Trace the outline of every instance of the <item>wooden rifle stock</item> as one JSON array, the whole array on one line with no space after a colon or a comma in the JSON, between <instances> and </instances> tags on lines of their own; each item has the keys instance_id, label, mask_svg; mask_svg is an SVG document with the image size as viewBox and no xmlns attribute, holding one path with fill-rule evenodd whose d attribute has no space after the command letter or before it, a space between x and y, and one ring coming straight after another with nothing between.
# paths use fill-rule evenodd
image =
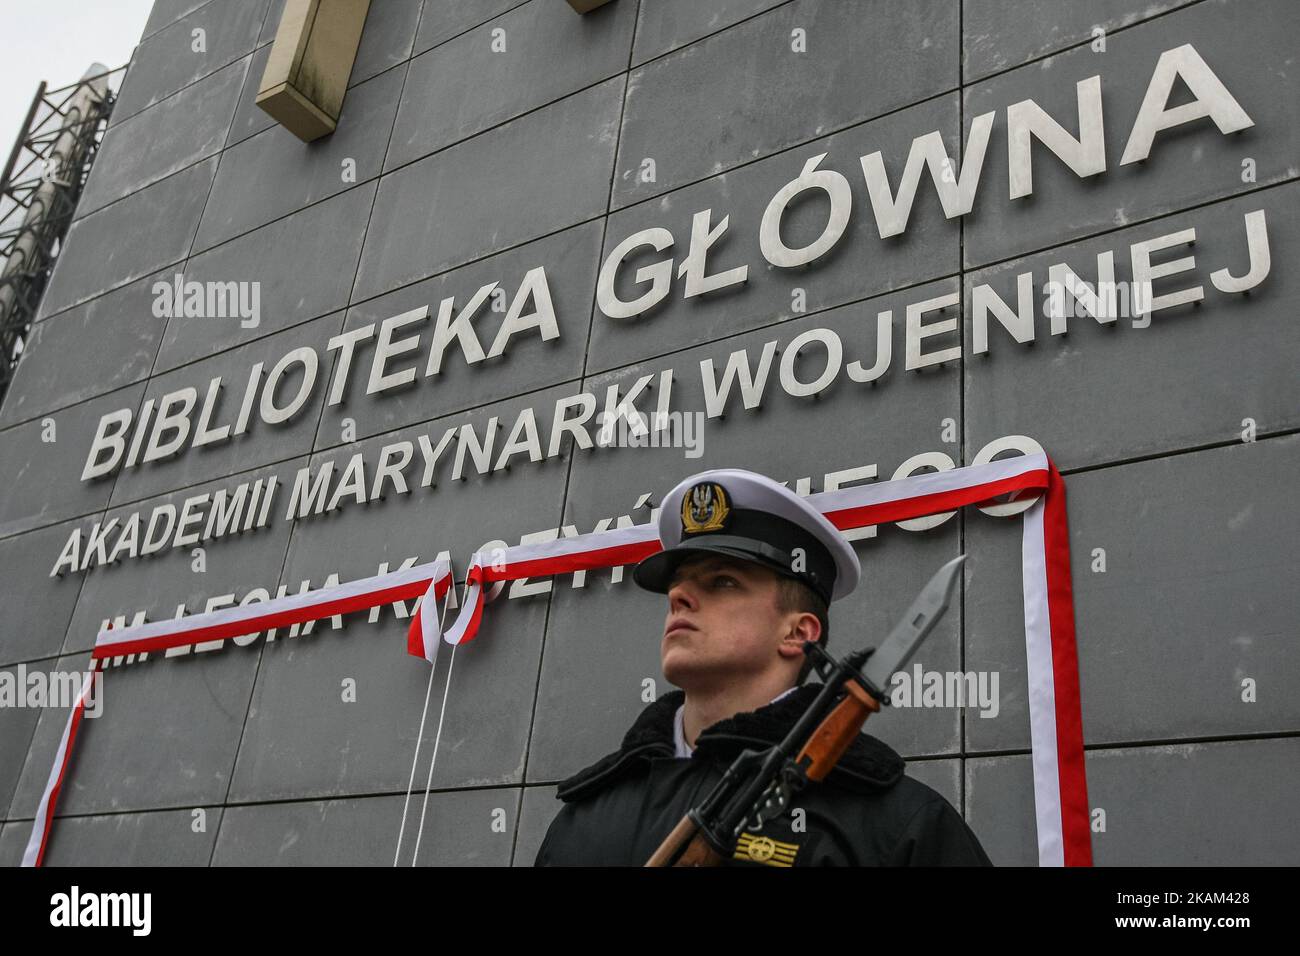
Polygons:
<instances>
[{"instance_id":1,"label":"wooden rifle stock","mask_svg":"<svg viewBox=\"0 0 1300 956\"><path fill-rule=\"evenodd\" d=\"M880 709L880 703L863 689L854 679L844 683L846 694L815 730L800 751L796 763L803 767L809 781L823 781L856 737L867 718ZM647 862L645 867L686 866L718 866L725 862L725 858L715 850L688 815L682 818Z\"/></svg>"},{"instance_id":2,"label":"wooden rifle stock","mask_svg":"<svg viewBox=\"0 0 1300 956\"><path fill-rule=\"evenodd\" d=\"M684 816L644 866L649 867L686 866L716 866L724 862L724 858L715 851L698 829L689 816ZM674 862L674 858L684 843L687 847Z\"/></svg>"},{"instance_id":3,"label":"wooden rifle stock","mask_svg":"<svg viewBox=\"0 0 1300 956\"><path fill-rule=\"evenodd\" d=\"M867 718L880 709L880 703L863 689L855 680L845 682L846 695L814 732L808 742L801 751L796 762L805 767L805 771L810 781L823 780L855 739Z\"/></svg>"}]
</instances>

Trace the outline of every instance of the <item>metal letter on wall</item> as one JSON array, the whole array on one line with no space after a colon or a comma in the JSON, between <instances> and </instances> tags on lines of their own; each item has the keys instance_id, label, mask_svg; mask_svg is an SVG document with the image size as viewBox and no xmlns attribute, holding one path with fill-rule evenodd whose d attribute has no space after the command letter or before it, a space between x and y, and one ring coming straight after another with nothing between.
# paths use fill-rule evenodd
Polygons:
<instances>
[{"instance_id":1,"label":"metal letter on wall","mask_svg":"<svg viewBox=\"0 0 1300 956\"><path fill-rule=\"evenodd\" d=\"M610 0L568 0L569 5L578 13L584 14L592 11L612 1Z\"/></svg>"},{"instance_id":2,"label":"metal letter on wall","mask_svg":"<svg viewBox=\"0 0 1300 956\"><path fill-rule=\"evenodd\" d=\"M256 104L302 141L309 142L333 132L337 124L369 6L371 0L287 0L256 98Z\"/></svg>"}]
</instances>

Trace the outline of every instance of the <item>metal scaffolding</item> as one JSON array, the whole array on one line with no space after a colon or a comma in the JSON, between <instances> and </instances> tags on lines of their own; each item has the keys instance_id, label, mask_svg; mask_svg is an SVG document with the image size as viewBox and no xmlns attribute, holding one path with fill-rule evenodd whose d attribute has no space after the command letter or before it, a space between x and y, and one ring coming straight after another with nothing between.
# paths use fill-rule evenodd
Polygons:
<instances>
[{"instance_id":1,"label":"metal scaffolding","mask_svg":"<svg viewBox=\"0 0 1300 956\"><path fill-rule=\"evenodd\" d=\"M29 334L43 294L116 99L110 81L126 67L111 70L94 63L84 76L74 84L49 91L41 82L0 178L0 405L3 401Z\"/></svg>"}]
</instances>

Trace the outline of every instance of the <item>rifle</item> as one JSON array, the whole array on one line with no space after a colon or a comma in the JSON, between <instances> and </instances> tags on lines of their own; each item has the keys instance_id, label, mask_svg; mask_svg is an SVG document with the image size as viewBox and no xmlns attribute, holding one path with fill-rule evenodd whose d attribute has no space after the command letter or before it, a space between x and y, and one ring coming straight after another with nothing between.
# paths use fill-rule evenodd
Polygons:
<instances>
[{"instance_id":1,"label":"rifle","mask_svg":"<svg viewBox=\"0 0 1300 956\"><path fill-rule=\"evenodd\" d=\"M758 832L766 822L784 813L794 795L809 783L823 780L857 736L865 720L889 702L886 687L892 674L904 667L947 609L965 554L945 563L924 587L881 647L854 651L838 661L818 644L805 643L804 652L815 657L814 667L822 681L822 690L781 742L765 750L746 749L738 756L712 791L677 824L644 866L718 866L732 856L742 831Z\"/></svg>"}]
</instances>

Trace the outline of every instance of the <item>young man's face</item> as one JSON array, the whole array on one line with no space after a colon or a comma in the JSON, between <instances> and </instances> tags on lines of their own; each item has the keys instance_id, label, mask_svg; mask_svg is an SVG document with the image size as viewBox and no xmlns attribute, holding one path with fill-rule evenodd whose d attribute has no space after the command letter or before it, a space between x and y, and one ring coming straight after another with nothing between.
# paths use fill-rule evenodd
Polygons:
<instances>
[{"instance_id":1,"label":"young man's face","mask_svg":"<svg viewBox=\"0 0 1300 956\"><path fill-rule=\"evenodd\" d=\"M797 670L802 661L801 641L788 639L802 615L798 612L782 613L778 608L778 574L756 563L710 554L702 554L684 561L675 573L668 590L669 605L661 647L661 661L664 675L671 683L688 690L722 682L741 682L777 670Z\"/></svg>"}]
</instances>

